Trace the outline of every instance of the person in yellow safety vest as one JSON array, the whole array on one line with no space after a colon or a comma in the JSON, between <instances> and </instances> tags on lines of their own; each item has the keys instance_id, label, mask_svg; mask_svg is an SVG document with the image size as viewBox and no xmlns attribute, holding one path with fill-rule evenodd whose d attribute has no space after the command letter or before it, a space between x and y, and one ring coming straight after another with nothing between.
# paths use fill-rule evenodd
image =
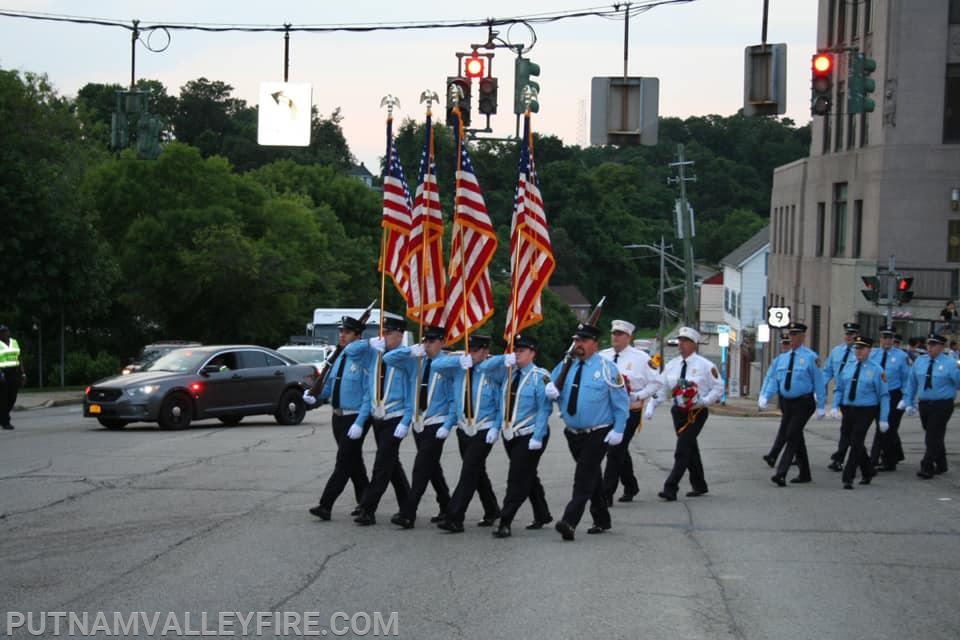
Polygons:
<instances>
[{"instance_id":1,"label":"person in yellow safety vest","mask_svg":"<svg viewBox=\"0 0 960 640\"><path fill-rule=\"evenodd\" d=\"M11 338L9 328L5 325L0 324L0 428L8 430L14 429L10 419L10 413L16 400L20 386L25 380L25 375L20 358L20 347L16 339Z\"/></svg>"}]
</instances>

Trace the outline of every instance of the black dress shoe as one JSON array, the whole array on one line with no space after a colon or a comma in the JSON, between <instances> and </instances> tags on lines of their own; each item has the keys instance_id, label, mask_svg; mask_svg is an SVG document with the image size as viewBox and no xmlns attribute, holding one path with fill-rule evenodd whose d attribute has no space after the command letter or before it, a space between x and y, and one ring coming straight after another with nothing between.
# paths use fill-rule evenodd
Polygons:
<instances>
[{"instance_id":1,"label":"black dress shoe","mask_svg":"<svg viewBox=\"0 0 960 640\"><path fill-rule=\"evenodd\" d=\"M698 497L704 495L708 493L707 488L702 490L692 490L686 493L686 497Z\"/></svg>"},{"instance_id":2,"label":"black dress shoe","mask_svg":"<svg viewBox=\"0 0 960 640\"><path fill-rule=\"evenodd\" d=\"M453 533L460 533L464 532L464 527L462 523L456 522L449 520L444 520L444 521L437 523L437 527L448 532Z\"/></svg>"},{"instance_id":3,"label":"black dress shoe","mask_svg":"<svg viewBox=\"0 0 960 640\"><path fill-rule=\"evenodd\" d=\"M852 484L853 483L845 483L844 482L843 487L845 490L851 490L854 488Z\"/></svg>"},{"instance_id":4,"label":"black dress shoe","mask_svg":"<svg viewBox=\"0 0 960 640\"><path fill-rule=\"evenodd\" d=\"M934 476L934 474L930 472L923 470L921 470L916 473L917 477L924 479L932 479Z\"/></svg>"},{"instance_id":5,"label":"black dress shoe","mask_svg":"<svg viewBox=\"0 0 960 640\"><path fill-rule=\"evenodd\" d=\"M627 503L632 502L634 497L636 496L638 492L628 493L625 492L618 500L620 502Z\"/></svg>"},{"instance_id":6,"label":"black dress shoe","mask_svg":"<svg viewBox=\"0 0 960 640\"><path fill-rule=\"evenodd\" d=\"M611 528L610 525L606 526L602 526L597 524L592 525L587 531L588 534L599 534L603 533Z\"/></svg>"},{"instance_id":7,"label":"black dress shoe","mask_svg":"<svg viewBox=\"0 0 960 640\"><path fill-rule=\"evenodd\" d=\"M555 525L555 529L561 534L563 540L568 541L573 541L575 538L574 528L568 523L560 519Z\"/></svg>"},{"instance_id":8,"label":"black dress shoe","mask_svg":"<svg viewBox=\"0 0 960 640\"><path fill-rule=\"evenodd\" d=\"M658 492L658 497L668 502L675 501L677 499L675 494L670 494L664 491Z\"/></svg>"},{"instance_id":9,"label":"black dress shoe","mask_svg":"<svg viewBox=\"0 0 960 640\"><path fill-rule=\"evenodd\" d=\"M323 520L328 521L331 519L331 511L330 509L320 505L318 505L309 509L309 512L313 515Z\"/></svg>"},{"instance_id":10,"label":"black dress shoe","mask_svg":"<svg viewBox=\"0 0 960 640\"><path fill-rule=\"evenodd\" d=\"M841 472L843 469L843 465L836 461L834 461L829 464L827 468L830 470L837 472Z\"/></svg>"},{"instance_id":11,"label":"black dress shoe","mask_svg":"<svg viewBox=\"0 0 960 640\"><path fill-rule=\"evenodd\" d=\"M8 423L9 424L6 424L2 425L2 429L7 430L14 430L14 426L13 425Z\"/></svg>"},{"instance_id":12,"label":"black dress shoe","mask_svg":"<svg viewBox=\"0 0 960 640\"><path fill-rule=\"evenodd\" d=\"M355 507L353 511L351 511L350 515L355 517L356 516L360 515L363 511L362 506L361 508L359 505Z\"/></svg>"},{"instance_id":13,"label":"black dress shoe","mask_svg":"<svg viewBox=\"0 0 960 640\"><path fill-rule=\"evenodd\" d=\"M493 537L498 538L506 538L512 536L510 526L506 525L501 525L492 532Z\"/></svg>"},{"instance_id":14,"label":"black dress shoe","mask_svg":"<svg viewBox=\"0 0 960 640\"><path fill-rule=\"evenodd\" d=\"M765 455L764 454L763 459L767 464L770 468L774 468L776 464L776 458L773 456L769 455Z\"/></svg>"},{"instance_id":15,"label":"black dress shoe","mask_svg":"<svg viewBox=\"0 0 960 640\"><path fill-rule=\"evenodd\" d=\"M866 477L863 477L859 480L858 484L863 485L867 485L871 484L872 476L864 476Z\"/></svg>"},{"instance_id":16,"label":"black dress shoe","mask_svg":"<svg viewBox=\"0 0 960 640\"><path fill-rule=\"evenodd\" d=\"M813 479L810 477L806 477L798 476L791 479L790 482L796 484L810 483Z\"/></svg>"},{"instance_id":17,"label":"black dress shoe","mask_svg":"<svg viewBox=\"0 0 960 640\"><path fill-rule=\"evenodd\" d=\"M399 514L395 514L390 520L391 523L404 529L410 529L414 528L414 521Z\"/></svg>"},{"instance_id":18,"label":"black dress shoe","mask_svg":"<svg viewBox=\"0 0 960 640\"><path fill-rule=\"evenodd\" d=\"M771 477L771 481L780 487L786 487L786 482L784 477L779 475L775 475Z\"/></svg>"},{"instance_id":19,"label":"black dress shoe","mask_svg":"<svg viewBox=\"0 0 960 640\"><path fill-rule=\"evenodd\" d=\"M373 513L369 513L364 511L353 519L355 523L361 526L370 526L376 524L376 519Z\"/></svg>"},{"instance_id":20,"label":"black dress shoe","mask_svg":"<svg viewBox=\"0 0 960 640\"><path fill-rule=\"evenodd\" d=\"M477 522L477 526L482 527L490 527L494 525L499 517L499 515L494 516L484 516L481 520Z\"/></svg>"},{"instance_id":21,"label":"black dress shoe","mask_svg":"<svg viewBox=\"0 0 960 640\"><path fill-rule=\"evenodd\" d=\"M531 524L526 526L526 530L537 530L542 529L543 526L552 522L552 518L548 518L545 520L535 520Z\"/></svg>"},{"instance_id":22,"label":"black dress shoe","mask_svg":"<svg viewBox=\"0 0 960 640\"><path fill-rule=\"evenodd\" d=\"M440 511L436 516L432 517L431 516L430 522L435 524L440 522L446 520L446 516L444 512Z\"/></svg>"},{"instance_id":23,"label":"black dress shoe","mask_svg":"<svg viewBox=\"0 0 960 640\"><path fill-rule=\"evenodd\" d=\"M939 475L943 474L947 472L947 468L935 468L933 473L935 474L933 475Z\"/></svg>"}]
</instances>

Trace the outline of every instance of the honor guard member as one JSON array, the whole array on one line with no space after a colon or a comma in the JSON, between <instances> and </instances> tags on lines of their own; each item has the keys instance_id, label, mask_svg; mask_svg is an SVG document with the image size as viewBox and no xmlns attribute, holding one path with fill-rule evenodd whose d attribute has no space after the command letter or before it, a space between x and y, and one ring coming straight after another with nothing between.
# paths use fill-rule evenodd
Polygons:
<instances>
[{"instance_id":1,"label":"honor guard member","mask_svg":"<svg viewBox=\"0 0 960 640\"><path fill-rule=\"evenodd\" d=\"M650 356L643 351L634 347L632 343L635 326L631 323L624 320L613 320L611 330L611 341L612 347L601 351L600 355L614 362L626 383L630 401L630 412L627 420L623 441L617 446L608 446L603 481L604 493L608 506L612 505L613 497L618 486L621 482L625 488L619 502L630 502L639 492L639 485L633 470L632 460L629 451L629 444L635 434L641 427L641 419L644 402L654 394L659 387L658 378L659 372L650 366Z\"/></svg>"},{"instance_id":2,"label":"honor guard member","mask_svg":"<svg viewBox=\"0 0 960 640\"><path fill-rule=\"evenodd\" d=\"M514 337L512 353L491 357L478 368L487 373L499 372L504 377L499 403L502 429L487 431L488 442L494 441L501 431L509 460L506 492L497 529L492 532L495 538L511 537L511 525L516 513L525 500L529 498L534 515L534 521L527 529L538 529L552 521L542 484L537 474L538 463L549 441L548 421L553 407L544 390L550 378L547 371L535 365L534 361L539 343L532 337L521 334Z\"/></svg>"},{"instance_id":3,"label":"honor guard member","mask_svg":"<svg viewBox=\"0 0 960 640\"><path fill-rule=\"evenodd\" d=\"M781 451L786 441L786 436L787 424L783 410L782 399L778 394L778 406L781 412L781 417L777 433L774 441L768 454L764 455L763 458L770 468L774 467ZM791 348L791 340L788 332L781 332L779 343L780 345L780 353L788 352ZM768 379L775 374L775 369L771 366L767 373L761 386L761 391L766 385Z\"/></svg>"},{"instance_id":4,"label":"honor guard member","mask_svg":"<svg viewBox=\"0 0 960 640\"><path fill-rule=\"evenodd\" d=\"M486 459L498 437L500 420L500 387L504 373L499 371L489 372L479 370L479 366L489 358L490 336L470 335L468 339L468 355L441 355L434 360L433 370L452 374L455 401L456 435L462 462L460 476L445 513L445 519L436 524L440 528L453 533L462 532L465 513L475 492L479 494L484 514L478 526L492 526L499 515L499 505L486 469Z\"/></svg>"},{"instance_id":5,"label":"honor guard member","mask_svg":"<svg viewBox=\"0 0 960 640\"><path fill-rule=\"evenodd\" d=\"M849 454L843 469L842 479L844 489L850 489L858 467L862 470L860 484L868 485L875 473L864 444L867 433L872 423L879 418L879 431L886 432L889 428L889 395L888 386L882 367L871 359L872 339L858 335L854 342L855 360L837 375L833 407L842 411L842 420L849 437Z\"/></svg>"},{"instance_id":6,"label":"honor guard member","mask_svg":"<svg viewBox=\"0 0 960 640\"><path fill-rule=\"evenodd\" d=\"M943 353L947 340L943 335L931 334L927 339L927 353L918 357L908 378L901 408L905 408L909 415L915 415L918 409L925 434L925 452L917 476L927 480L947 471L945 443L945 430L954 408L954 400L960 384L960 364Z\"/></svg>"},{"instance_id":7,"label":"honor guard member","mask_svg":"<svg viewBox=\"0 0 960 640\"><path fill-rule=\"evenodd\" d=\"M575 342L574 353L576 357L560 389L552 382L548 383L545 392L548 398L559 403L569 450L576 463L572 497L555 527L564 540L573 540L575 528L583 515L588 499L593 522L588 534L601 533L611 527L610 516L603 490L601 465L608 445L615 446L622 442L629 410L629 400L623 379L613 364L598 354L599 328L588 324L580 324L573 337ZM551 379L555 381L565 363L561 362L552 372Z\"/></svg>"},{"instance_id":8,"label":"honor guard member","mask_svg":"<svg viewBox=\"0 0 960 640\"><path fill-rule=\"evenodd\" d=\"M767 409L769 398L775 394L779 394L786 424L786 443L771 481L781 487L786 485L786 474L796 456L800 474L790 482L802 483L811 481L810 467L803 432L808 420L815 412L818 420L825 418L825 406L826 386L816 353L803 345L807 328L804 323L794 322L789 325L788 330L791 340L791 349L779 355L771 365L772 375L767 377L757 404L761 410Z\"/></svg>"},{"instance_id":9,"label":"honor guard member","mask_svg":"<svg viewBox=\"0 0 960 640\"><path fill-rule=\"evenodd\" d=\"M398 504L402 504L408 497L410 486L399 458L399 447L412 420L414 407L409 388L412 383L405 369L391 365L385 361L385 355L401 347L407 321L397 317L387 317L382 321L383 337L372 338L368 341L355 341L346 347L345 352L351 357L365 357L368 379L363 407L356 421L370 422L377 445L377 450L370 482L361 499L354 522L362 526L368 526L376 523L375 513L388 486L392 483Z\"/></svg>"},{"instance_id":10,"label":"honor guard member","mask_svg":"<svg viewBox=\"0 0 960 640\"><path fill-rule=\"evenodd\" d=\"M310 513L324 520L330 520L333 503L341 494L348 481L352 481L358 505L369 482L362 454L362 443L367 431L366 420L357 420L364 401L367 376L362 361L356 357L349 357L345 346L358 340L362 334L365 327L358 319L343 315L340 322L338 339L341 352L335 361L322 389L314 396L315 388L304 394L304 401L308 404L315 404L317 399L330 402L332 409L332 430L338 448L335 466L322 494L318 505L309 509Z\"/></svg>"},{"instance_id":11,"label":"honor guard member","mask_svg":"<svg viewBox=\"0 0 960 640\"><path fill-rule=\"evenodd\" d=\"M832 349L823 367L824 384L829 386L830 381L842 372L847 365L853 361L853 343L860 330L860 324L851 322L843 324L844 334L844 341ZM843 461L846 456L849 443L849 433L845 432L841 426L837 449L831 456L831 462L828 468L838 472L842 470Z\"/></svg>"},{"instance_id":12,"label":"honor guard member","mask_svg":"<svg viewBox=\"0 0 960 640\"><path fill-rule=\"evenodd\" d=\"M896 465L904 459L903 447L898 432L904 410L897 408L903 396L903 387L909 375L910 370L906 353L893 345L895 333L892 326L885 326L880 329L880 346L871 352L871 360L879 365L885 374L889 391L889 413L888 418L889 428L885 433L877 428L870 453L871 465L878 471L896 471Z\"/></svg>"},{"instance_id":13,"label":"honor guard member","mask_svg":"<svg viewBox=\"0 0 960 640\"><path fill-rule=\"evenodd\" d=\"M414 395L413 400L415 409L413 423L414 437L417 448L411 479L411 490L406 500L401 504L399 512L391 518L391 523L406 529L414 528L417 509L428 484L433 485L440 512L430 520L436 524L444 519L450 499L450 492L444 477L440 461L444 442L455 424L456 414L453 394L452 377L449 373L433 370L433 363L441 354L446 331L443 327L429 326L424 330L422 344L416 344L408 348L400 348L384 356L389 364L405 368L414 384L408 387L408 392Z\"/></svg>"},{"instance_id":14,"label":"honor guard member","mask_svg":"<svg viewBox=\"0 0 960 640\"><path fill-rule=\"evenodd\" d=\"M10 414L16 401L19 390L26 378L22 364L20 347L18 341L12 338L8 326L0 324L0 427L6 430L15 429L11 421Z\"/></svg>"},{"instance_id":15,"label":"honor guard member","mask_svg":"<svg viewBox=\"0 0 960 640\"><path fill-rule=\"evenodd\" d=\"M701 496L709 492L705 478L697 438L710 414L706 407L719 401L724 389L719 373L713 363L697 353L700 335L697 331L689 327L681 327L678 333L678 355L668 362L659 378L659 388L654 401L647 406L643 415L649 418L658 404L676 399L676 390L691 383L696 385L696 392L687 403L672 401L671 414L677 439L674 457L674 465L658 496L667 501L676 501L680 480L688 469L692 490L685 494L689 497Z\"/></svg>"}]
</instances>

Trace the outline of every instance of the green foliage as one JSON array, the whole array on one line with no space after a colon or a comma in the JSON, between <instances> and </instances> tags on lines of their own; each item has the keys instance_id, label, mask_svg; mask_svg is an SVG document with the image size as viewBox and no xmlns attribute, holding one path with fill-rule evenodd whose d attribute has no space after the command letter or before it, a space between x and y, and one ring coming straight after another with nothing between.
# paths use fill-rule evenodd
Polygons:
<instances>
[{"instance_id":1,"label":"green foliage","mask_svg":"<svg viewBox=\"0 0 960 640\"><path fill-rule=\"evenodd\" d=\"M92 358L86 351L72 351L65 355L63 367L65 386L73 386L89 384L103 378L117 375L120 371L121 367L119 359L104 351L98 352L96 356ZM59 362L49 366L46 377L46 385L59 384L61 378L60 374L61 366Z\"/></svg>"}]
</instances>

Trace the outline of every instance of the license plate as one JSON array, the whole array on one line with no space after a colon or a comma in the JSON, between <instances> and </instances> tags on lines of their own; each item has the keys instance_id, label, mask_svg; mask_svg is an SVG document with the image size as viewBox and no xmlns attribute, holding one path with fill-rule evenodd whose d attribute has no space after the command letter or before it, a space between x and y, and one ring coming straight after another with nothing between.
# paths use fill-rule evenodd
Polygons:
<instances>
[{"instance_id":1,"label":"license plate","mask_svg":"<svg viewBox=\"0 0 960 640\"><path fill-rule=\"evenodd\" d=\"M88 408L89 413L92 414L101 414L102 412L102 407L98 404L90 404Z\"/></svg>"}]
</instances>

